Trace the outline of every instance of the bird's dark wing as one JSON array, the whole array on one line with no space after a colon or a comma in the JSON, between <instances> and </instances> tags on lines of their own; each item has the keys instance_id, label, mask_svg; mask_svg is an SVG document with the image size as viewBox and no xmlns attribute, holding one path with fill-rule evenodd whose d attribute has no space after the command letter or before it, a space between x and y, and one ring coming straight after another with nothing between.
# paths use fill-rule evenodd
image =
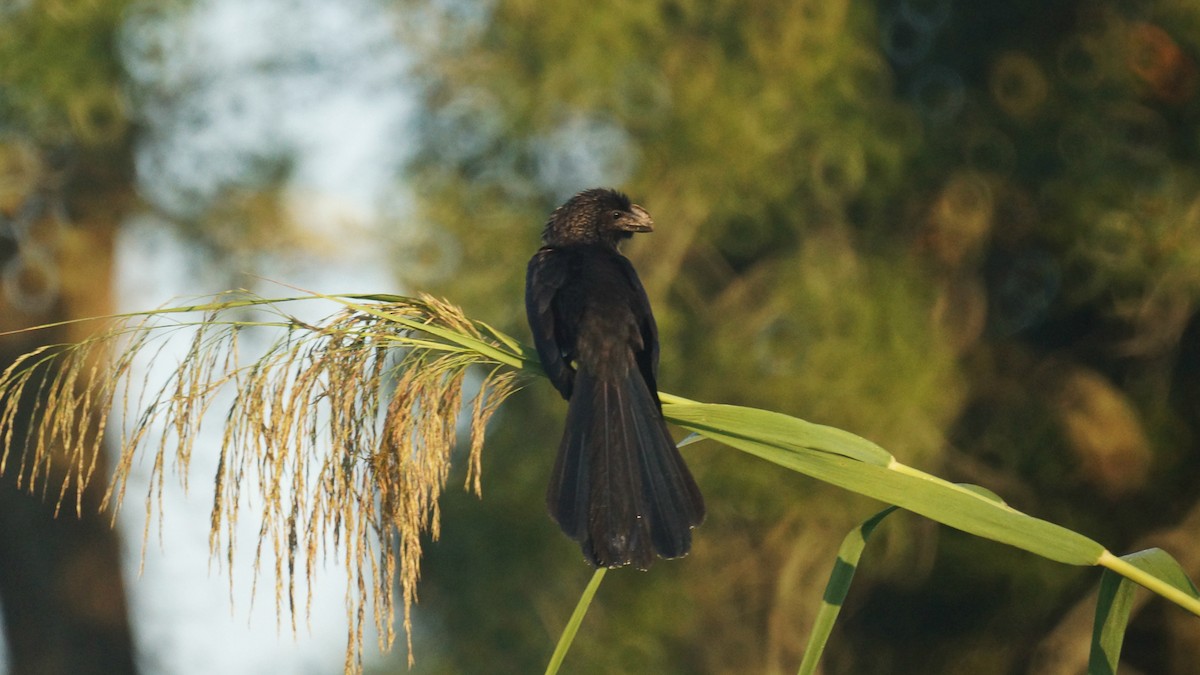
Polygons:
<instances>
[{"instance_id":1,"label":"bird's dark wing","mask_svg":"<svg viewBox=\"0 0 1200 675\"><path fill-rule=\"evenodd\" d=\"M573 338L567 334L572 328L563 324L562 319L555 314L555 297L567 280L570 263L569 256L548 248L542 248L530 260L527 270L525 301L528 321L544 371L565 400L571 397L575 373L569 361Z\"/></svg>"},{"instance_id":2,"label":"bird's dark wing","mask_svg":"<svg viewBox=\"0 0 1200 675\"><path fill-rule=\"evenodd\" d=\"M658 392L656 383L659 357L659 344L657 327L646 292L631 262L623 256L619 256L626 277L633 290L631 297L631 308L638 325L642 341L641 349L635 351L635 357L639 370L656 402Z\"/></svg>"}]
</instances>

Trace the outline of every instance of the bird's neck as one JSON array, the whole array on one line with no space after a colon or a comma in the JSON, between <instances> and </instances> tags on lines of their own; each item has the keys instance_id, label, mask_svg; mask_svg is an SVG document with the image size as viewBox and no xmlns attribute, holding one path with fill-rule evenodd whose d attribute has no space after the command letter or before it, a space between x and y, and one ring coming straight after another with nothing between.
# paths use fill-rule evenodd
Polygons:
<instances>
[{"instance_id":1,"label":"bird's neck","mask_svg":"<svg viewBox=\"0 0 1200 675\"><path fill-rule=\"evenodd\" d=\"M621 242L631 237L631 233L622 233L618 235L610 235L604 234L593 237L543 237L543 246L549 248L560 248L587 247L607 249L614 253L619 253L619 246Z\"/></svg>"}]
</instances>

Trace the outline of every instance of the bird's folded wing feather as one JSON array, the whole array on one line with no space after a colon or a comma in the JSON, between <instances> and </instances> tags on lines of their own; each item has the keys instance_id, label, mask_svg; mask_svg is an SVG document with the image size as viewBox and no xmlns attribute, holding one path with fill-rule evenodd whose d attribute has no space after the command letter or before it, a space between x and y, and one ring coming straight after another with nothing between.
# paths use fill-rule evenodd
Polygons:
<instances>
[{"instance_id":1,"label":"bird's folded wing feather","mask_svg":"<svg viewBox=\"0 0 1200 675\"><path fill-rule=\"evenodd\" d=\"M554 298L566 281L569 262L566 257L544 247L534 255L529 264L526 279L526 310L535 345L546 374L565 399L569 399L573 388L574 370L567 361L558 340L558 333L562 329L556 325L556 318L553 310Z\"/></svg>"}]
</instances>

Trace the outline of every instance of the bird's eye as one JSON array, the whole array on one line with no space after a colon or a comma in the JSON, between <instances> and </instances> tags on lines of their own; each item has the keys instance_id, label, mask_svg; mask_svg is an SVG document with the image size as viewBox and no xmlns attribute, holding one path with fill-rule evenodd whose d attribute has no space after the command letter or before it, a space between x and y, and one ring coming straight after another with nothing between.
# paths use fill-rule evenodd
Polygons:
<instances>
[{"instance_id":1,"label":"bird's eye","mask_svg":"<svg viewBox=\"0 0 1200 675\"><path fill-rule=\"evenodd\" d=\"M620 219L622 215L621 211L614 210L611 214L613 219L615 220Z\"/></svg>"}]
</instances>

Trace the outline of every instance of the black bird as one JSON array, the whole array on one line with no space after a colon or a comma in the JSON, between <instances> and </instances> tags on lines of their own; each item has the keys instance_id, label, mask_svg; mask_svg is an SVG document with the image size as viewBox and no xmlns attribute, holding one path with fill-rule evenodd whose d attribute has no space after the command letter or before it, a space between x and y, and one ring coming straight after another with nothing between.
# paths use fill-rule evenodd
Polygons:
<instances>
[{"instance_id":1,"label":"black bird","mask_svg":"<svg viewBox=\"0 0 1200 675\"><path fill-rule=\"evenodd\" d=\"M566 424L547 494L549 512L568 536L578 541L586 558L595 566L649 568L656 554L666 559L687 555L691 545L691 528L701 523L705 513L703 499L664 422L656 384L659 350L657 328L645 291L630 261L618 252L618 244L638 232L652 232L651 215L617 191L591 188L574 196L552 213L542 234L543 245L529 262L526 284L526 310L537 350L548 378L569 403Z\"/></svg>"}]
</instances>

